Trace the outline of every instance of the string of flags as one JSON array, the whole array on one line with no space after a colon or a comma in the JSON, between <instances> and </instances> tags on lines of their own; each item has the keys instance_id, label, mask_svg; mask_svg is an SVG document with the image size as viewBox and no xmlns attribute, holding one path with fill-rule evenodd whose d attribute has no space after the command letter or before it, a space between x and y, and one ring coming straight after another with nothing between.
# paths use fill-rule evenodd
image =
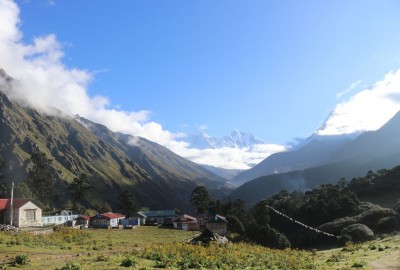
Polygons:
<instances>
[{"instance_id":1,"label":"string of flags","mask_svg":"<svg viewBox=\"0 0 400 270\"><path fill-rule=\"evenodd\" d=\"M292 222L297 224L309 230L311 230L317 233L323 234L330 237L340 238L341 237L325 232L320 230L313 227L307 225L296 220L277 210L272 207L267 205L267 207L273 211L277 214L284 217Z\"/></svg>"}]
</instances>

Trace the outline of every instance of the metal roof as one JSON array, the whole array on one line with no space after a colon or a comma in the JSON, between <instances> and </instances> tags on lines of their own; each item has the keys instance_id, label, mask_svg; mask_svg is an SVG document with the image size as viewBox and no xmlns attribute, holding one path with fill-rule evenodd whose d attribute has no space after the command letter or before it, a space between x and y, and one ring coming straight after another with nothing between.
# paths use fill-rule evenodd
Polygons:
<instances>
[{"instance_id":1,"label":"metal roof","mask_svg":"<svg viewBox=\"0 0 400 270\"><path fill-rule=\"evenodd\" d=\"M23 206L29 202L31 202L36 205L34 201L32 199L26 198L14 198L13 201L13 208L16 209L17 209ZM9 206L11 199L0 199L0 210L4 210L8 208L9 208Z\"/></svg>"},{"instance_id":2,"label":"metal roof","mask_svg":"<svg viewBox=\"0 0 400 270\"><path fill-rule=\"evenodd\" d=\"M216 215L212 216L208 219L207 223L228 223L228 220L223 216L219 215Z\"/></svg>"},{"instance_id":3,"label":"metal roof","mask_svg":"<svg viewBox=\"0 0 400 270\"><path fill-rule=\"evenodd\" d=\"M144 211L138 212L138 214L143 215L149 218L156 217L162 217L173 216L177 216L176 210L156 210L154 211Z\"/></svg>"},{"instance_id":4,"label":"metal roof","mask_svg":"<svg viewBox=\"0 0 400 270\"><path fill-rule=\"evenodd\" d=\"M112 219L119 218L123 218L126 216L118 213L114 213L108 212L107 213L103 213L95 216L91 218L93 218L97 219L101 218Z\"/></svg>"}]
</instances>

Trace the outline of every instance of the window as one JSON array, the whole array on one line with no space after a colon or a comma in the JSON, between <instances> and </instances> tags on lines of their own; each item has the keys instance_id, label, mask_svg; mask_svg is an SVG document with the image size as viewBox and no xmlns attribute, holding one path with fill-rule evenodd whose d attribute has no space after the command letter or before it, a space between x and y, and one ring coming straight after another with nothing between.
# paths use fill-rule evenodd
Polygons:
<instances>
[{"instance_id":1,"label":"window","mask_svg":"<svg viewBox=\"0 0 400 270\"><path fill-rule=\"evenodd\" d=\"M32 221L36 220L35 213L36 215L36 210L25 210L26 212L26 220L31 221Z\"/></svg>"}]
</instances>

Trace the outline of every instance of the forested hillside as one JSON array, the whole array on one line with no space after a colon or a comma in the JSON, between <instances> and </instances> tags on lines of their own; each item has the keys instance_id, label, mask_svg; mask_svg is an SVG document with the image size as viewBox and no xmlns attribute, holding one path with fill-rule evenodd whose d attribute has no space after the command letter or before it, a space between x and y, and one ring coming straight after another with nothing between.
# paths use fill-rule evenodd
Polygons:
<instances>
[{"instance_id":1,"label":"forested hillside","mask_svg":"<svg viewBox=\"0 0 400 270\"><path fill-rule=\"evenodd\" d=\"M119 197L124 191L130 192L134 198L138 207L191 209L188 201L190 194L190 190L199 184L206 185L217 196L224 196L230 189L223 179L198 165L179 156L158 144L139 138L113 133L104 126L98 125L81 118L78 121L54 109L52 115L46 114L30 108L25 107L10 99L0 90L0 157L3 161L3 172L5 179L5 185L10 189L12 180L16 184L17 195L29 197L36 194L32 190L41 188L28 186L29 172L35 165L34 156L40 156L49 167L47 171L50 185L48 192L54 184L54 194L49 194L49 198L55 197L54 201L45 199L44 206L51 208L55 206L61 207L72 198L69 189L70 182L84 174L88 176L90 183L90 189L80 203L89 208L95 208L101 205L106 209L115 208ZM6 84L1 87L12 87L11 83L13 79L3 74L6 79Z\"/></svg>"}]
</instances>

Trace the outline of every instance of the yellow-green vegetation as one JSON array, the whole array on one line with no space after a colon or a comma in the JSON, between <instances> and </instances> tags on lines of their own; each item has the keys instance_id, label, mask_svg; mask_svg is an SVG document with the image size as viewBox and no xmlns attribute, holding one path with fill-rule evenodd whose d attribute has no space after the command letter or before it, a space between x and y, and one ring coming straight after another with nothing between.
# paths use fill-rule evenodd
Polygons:
<instances>
[{"instance_id":1,"label":"yellow-green vegetation","mask_svg":"<svg viewBox=\"0 0 400 270\"><path fill-rule=\"evenodd\" d=\"M156 227L142 227L131 230L104 229L90 230L79 230L61 227L51 234L42 234L34 235L28 232L10 233L0 232L0 269L73 269L77 270L104 269L205 269L398 269L400 260L400 235L373 241L362 244L351 244L344 247L323 251L313 250L309 251L291 250L277 250L249 244L237 243L218 246L213 244L208 247L188 244L184 242L198 233L178 230L160 229Z\"/></svg>"},{"instance_id":2,"label":"yellow-green vegetation","mask_svg":"<svg viewBox=\"0 0 400 270\"><path fill-rule=\"evenodd\" d=\"M167 243L169 244L155 245L146 248L142 254L146 258L150 260L156 261L156 266L162 268L168 268L172 267L180 269L274 269L317 269L310 252L294 250L276 250L267 248L260 246L241 243L234 244L230 243L224 245L212 244L209 246L202 246L183 243Z\"/></svg>"},{"instance_id":3,"label":"yellow-green vegetation","mask_svg":"<svg viewBox=\"0 0 400 270\"><path fill-rule=\"evenodd\" d=\"M400 269L400 235L396 235L377 240L366 242L362 244L347 244L342 248L332 249L318 252L318 257L319 265L324 265L328 269L339 269L343 270L350 269Z\"/></svg>"},{"instance_id":4,"label":"yellow-green vegetation","mask_svg":"<svg viewBox=\"0 0 400 270\"><path fill-rule=\"evenodd\" d=\"M141 227L134 229L124 230L112 229L99 229L81 230L62 227L57 227L54 233L46 234L39 234L35 235L31 232L20 232L16 233L0 232L0 268L16 265L16 257L22 255L30 262L24 265L17 264L20 269L79 269L78 266L84 269L126 269L125 265L131 264L137 267L150 267L156 263L141 258L139 252L149 245L156 243L165 243L180 242L193 237L196 233L178 230L160 229L156 227Z\"/></svg>"}]
</instances>

